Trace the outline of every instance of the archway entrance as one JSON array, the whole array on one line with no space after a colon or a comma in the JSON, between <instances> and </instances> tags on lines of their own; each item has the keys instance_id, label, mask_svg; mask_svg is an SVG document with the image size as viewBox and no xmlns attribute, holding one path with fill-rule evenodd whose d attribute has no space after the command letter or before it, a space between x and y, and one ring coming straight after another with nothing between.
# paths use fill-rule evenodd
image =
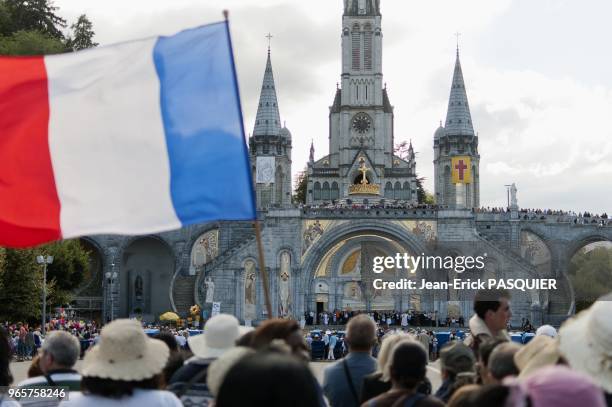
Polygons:
<instances>
[{"instance_id":1,"label":"archway entrance","mask_svg":"<svg viewBox=\"0 0 612 407\"><path fill-rule=\"evenodd\" d=\"M369 231L352 233L340 238L329 246L314 267L313 279L309 281L305 305L306 310L315 310L318 316L321 312L346 311L390 311L420 307L422 302L419 294L405 290L377 289L382 286L381 282L396 282L403 278L416 279L417 274L405 269L383 266L380 260L389 257L396 257L397 253L412 255L417 252L398 240L384 233Z\"/></svg>"},{"instance_id":2,"label":"archway entrance","mask_svg":"<svg viewBox=\"0 0 612 407\"><path fill-rule=\"evenodd\" d=\"M121 317L140 316L146 321L153 321L161 314L171 310L170 291L171 281L174 270L174 257L169 247L162 241L156 238L146 237L134 240L123 252L119 278L120 283L119 304L119 313Z\"/></svg>"},{"instance_id":3,"label":"archway entrance","mask_svg":"<svg viewBox=\"0 0 612 407\"><path fill-rule=\"evenodd\" d=\"M574 290L575 297L576 313L589 307L600 297L612 291L612 242L608 241L597 241L586 244L576 251L572 257L568 269L568 274Z\"/></svg>"},{"instance_id":4,"label":"archway entrance","mask_svg":"<svg viewBox=\"0 0 612 407\"><path fill-rule=\"evenodd\" d=\"M69 306L67 311L71 317L102 322L103 304L103 278L102 274L103 266L103 258L100 249L88 239L83 238L79 240L80 245L89 253L89 264L82 281L82 283L74 292L74 299Z\"/></svg>"}]
</instances>

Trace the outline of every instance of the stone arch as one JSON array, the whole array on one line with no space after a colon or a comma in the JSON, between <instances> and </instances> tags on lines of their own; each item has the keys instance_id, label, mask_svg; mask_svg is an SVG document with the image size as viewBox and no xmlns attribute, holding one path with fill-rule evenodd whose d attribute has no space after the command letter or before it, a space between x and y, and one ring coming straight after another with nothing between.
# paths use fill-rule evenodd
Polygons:
<instances>
[{"instance_id":1,"label":"stone arch","mask_svg":"<svg viewBox=\"0 0 612 407\"><path fill-rule=\"evenodd\" d=\"M313 190L313 199L316 200L321 200L321 185L318 181L314 183Z\"/></svg>"},{"instance_id":2,"label":"stone arch","mask_svg":"<svg viewBox=\"0 0 612 407\"><path fill-rule=\"evenodd\" d=\"M366 233L388 238L392 240L409 252L416 253L431 253L429 249L424 242L417 236L409 232L408 230L393 224L378 222L374 220L355 220L348 223L342 224L327 230L312 246L303 259L301 268L302 272L299 278L299 285L300 289L298 301L299 312L303 312L307 308L311 308L313 298L308 297L309 293L312 293L311 288L313 281L318 280L315 276L316 271L320 262L324 259L327 252L343 239L359 235Z\"/></svg>"},{"instance_id":3,"label":"stone arch","mask_svg":"<svg viewBox=\"0 0 612 407\"><path fill-rule=\"evenodd\" d=\"M385 185L385 192L384 192L386 200L387 199L393 199L394 195L393 188L393 186L391 182L387 182Z\"/></svg>"},{"instance_id":4,"label":"stone arch","mask_svg":"<svg viewBox=\"0 0 612 407\"><path fill-rule=\"evenodd\" d=\"M330 186L328 182L326 181L325 181L322 186L322 190L321 199L325 201L329 201L330 199Z\"/></svg>"},{"instance_id":5,"label":"stone arch","mask_svg":"<svg viewBox=\"0 0 612 407\"><path fill-rule=\"evenodd\" d=\"M407 200L411 199L410 198L410 186L408 182L406 182L408 181L404 182L402 189L402 199Z\"/></svg>"},{"instance_id":6,"label":"stone arch","mask_svg":"<svg viewBox=\"0 0 612 407\"><path fill-rule=\"evenodd\" d=\"M104 273L106 268L110 271L111 267L104 254L104 250L97 241L89 237L83 237L79 239L79 243L88 253L88 268L84 272L82 284L73 291L74 299L69 307L75 312L75 317L101 321L103 316L105 287L106 288Z\"/></svg>"},{"instance_id":7,"label":"stone arch","mask_svg":"<svg viewBox=\"0 0 612 407\"><path fill-rule=\"evenodd\" d=\"M144 320L154 320L162 313L172 309L171 294L169 289L175 268L175 255L170 245L160 236L153 235L141 237L135 237L128 240L123 247L118 260L119 268L118 272L119 290L119 316L125 317L135 314L142 314ZM143 283L142 292L142 298L136 298L135 291L135 284L137 277L141 278Z\"/></svg>"},{"instance_id":8,"label":"stone arch","mask_svg":"<svg viewBox=\"0 0 612 407\"><path fill-rule=\"evenodd\" d=\"M332 200L336 200L339 199L339 186L337 182L335 180L331 185L331 198Z\"/></svg>"},{"instance_id":9,"label":"stone arch","mask_svg":"<svg viewBox=\"0 0 612 407\"><path fill-rule=\"evenodd\" d=\"M394 199L398 200L401 199L402 191L401 183L398 181L396 181L394 185Z\"/></svg>"}]
</instances>

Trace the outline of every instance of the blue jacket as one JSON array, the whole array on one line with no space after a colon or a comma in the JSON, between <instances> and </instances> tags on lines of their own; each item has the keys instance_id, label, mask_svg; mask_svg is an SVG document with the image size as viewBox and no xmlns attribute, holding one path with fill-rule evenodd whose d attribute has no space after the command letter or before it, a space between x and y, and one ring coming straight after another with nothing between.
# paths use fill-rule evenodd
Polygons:
<instances>
[{"instance_id":1,"label":"blue jacket","mask_svg":"<svg viewBox=\"0 0 612 407\"><path fill-rule=\"evenodd\" d=\"M364 376L373 373L376 369L376 360L369 353L361 352L350 352L346 357L326 368L324 372L323 389L324 394L328 399L331 407L353 407L358 405L353 396L349 385L347 379L343 365L343 360L346 360L358 399L361 393L361 389Z\"/></svg>"}]
</instances>

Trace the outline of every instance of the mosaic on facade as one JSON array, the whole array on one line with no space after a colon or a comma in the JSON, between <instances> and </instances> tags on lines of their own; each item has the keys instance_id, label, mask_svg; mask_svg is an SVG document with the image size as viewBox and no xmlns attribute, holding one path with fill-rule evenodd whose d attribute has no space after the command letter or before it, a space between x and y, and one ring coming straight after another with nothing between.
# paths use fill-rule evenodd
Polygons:
<instances>
[{"instance_id":1,"label":"mosaic on facade","mask_svg":"<svg viewBox=\"0 0 612 407\"><path fill-rule=\"evenodd\" d=\"M196 275L203 267L207 263L218 256L218 242L219 230L215 229L205 233L196 239L191 251L190 260L189 275Z\"/></svg>"}]
</instances>

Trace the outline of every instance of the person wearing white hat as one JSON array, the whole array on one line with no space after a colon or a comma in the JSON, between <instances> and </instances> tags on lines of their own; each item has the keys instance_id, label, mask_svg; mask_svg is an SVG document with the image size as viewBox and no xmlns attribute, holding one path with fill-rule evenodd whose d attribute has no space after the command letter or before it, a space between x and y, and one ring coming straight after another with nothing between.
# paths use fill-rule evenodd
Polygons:
<instances>
[{"instance_id":1,"label":"person wearing white hat","mask_svg":"<svg viewBox=\"0 0 612 407\"><path fill-rule=\"evenodd\" d=\"M587 374L603 389L606 394L608 405L612 405L612 292L596 301L590 308L581 312L563 324L559 331L559 350L573 369Z\"/></svg>"},{"instance_id":2,"label":"person wearing white hat","mask_svg":"<svg viewBox=\"0 0 612 407\"><path fill-rule=\"evenodd\" d=\"M236 341L243 335L253 329L251 328L240 326L238 319L230 314L220 314L211 318L205 325L203 334L188 337L188 344L194 356L186 361L184 366L175 372L170 381L168 389L177 395L185 405L192 405L205 406L215 400L207 385L207 377L208 369L212 362L236 346Z\"/></svg>"},{"instance_id":3,"label":"person wearing white hat","mask_svg":"<svg viewBox=\"0 0 612 407\"><path fill-rule=\"evenodd\" d=\"M62 401L61 407L98 406L125 406L170 407L183 405L173 393L163 390L159 390L162 384L161 374L169 355L169 348L163 341L148 338L138 321L119 318L102 328L100 343L86 354L81 369L82 380L81 385L82 392L71 393L69 400Z\"/></svg>"},{"instance_id":4,"label":"person wearing white hat","mask_svg":"<svg viewBox=\"0 0 612 407\"><path fill-rule=\"evenodd\" d=\"M536 331L535 335L538 336L544 335L553 338L553 339L557 337L557 331L553 326L549 325L541 325Z\"/></svg>"}]
</instances>

